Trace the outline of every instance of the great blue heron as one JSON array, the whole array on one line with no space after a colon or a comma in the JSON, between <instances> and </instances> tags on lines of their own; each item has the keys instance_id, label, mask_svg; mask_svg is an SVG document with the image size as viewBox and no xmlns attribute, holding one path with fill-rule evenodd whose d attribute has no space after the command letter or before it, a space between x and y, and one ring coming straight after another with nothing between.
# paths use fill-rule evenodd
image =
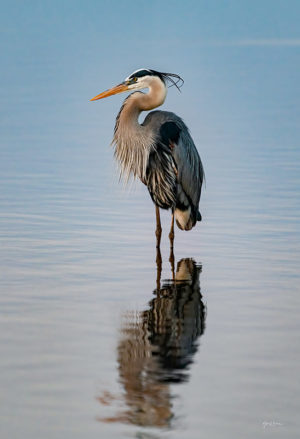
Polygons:
<instances>
[{"instance_id":1,"label":"great blue heron","mask_svg":"<svg viewBox=\"0 0 300 439\"><path fill-rule=\"evenodd\" d=\"M141 112L151 110L163 104L167 94L167 83L174 85L179 89L179 83L184 81L177 74L164 73L149 69L139 69L126 78L124 82L94 97L91 101L101 99L121 92L149 88L148 93L136 92L129 95L125 100L116 119L113 141L115 145L115 156L120 163L121 175L127 180L132 175L139 178L147 187L151 197L156 207L156 244L159 249L161 237L161 225L159 208L172 210L172 216L171 229L169 235L171 245L173 249L174 235L174 215L178 227L182 230L189 230L194 227L197 221L201 221L201 215L198 209L204 172L200 157L187 127L181 118L172 112L160 111L154 111L149 113L142 124L137 121Z\"/></svg>"}]
</instances>

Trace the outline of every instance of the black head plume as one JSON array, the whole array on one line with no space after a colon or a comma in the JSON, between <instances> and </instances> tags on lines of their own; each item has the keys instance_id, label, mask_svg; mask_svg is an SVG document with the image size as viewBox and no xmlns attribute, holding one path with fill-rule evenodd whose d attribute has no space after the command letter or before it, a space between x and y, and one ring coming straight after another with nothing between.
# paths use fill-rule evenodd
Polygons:
<instances>
[{"instance_id":1,"label":"black head plume","mask_svg":"<svg viewBox=\"0 0 300 439\"><path fill-rule=\"evenodd\" d=\"M180 92L181 90L179 89L183 86L184 82L184 81L179 75L171 73L167 73L159 72L152 70L153 73L158 76L162 79L164 83L170 83L169 87L175 86Z\"/></svg>"},{"instance_id":2,"label":"black head plume","mask_svg":"<svg viewBox=\"0 0 300 439\"><path fill-rule=\"evenodd\" d=\"M140 69L130 75L129 78L130 79L137 77L137 78L145 76L158 76L165 84L170 83L169 87L174 86L180 91L180 89L184 83L184 81L178 74L160 72L150 69Z\"/></svg>"}]
</instances>

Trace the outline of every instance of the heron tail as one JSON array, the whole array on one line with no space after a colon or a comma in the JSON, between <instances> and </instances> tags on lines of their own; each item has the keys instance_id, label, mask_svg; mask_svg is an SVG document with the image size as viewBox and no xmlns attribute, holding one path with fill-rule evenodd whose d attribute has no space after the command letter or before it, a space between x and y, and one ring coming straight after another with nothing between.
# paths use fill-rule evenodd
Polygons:
<instances>
[{"instance_id":1,"label":"heron tail","mask_svg":"<svg viewBox=\"0 0 300 439\"><path fill-rule=\"evenodd\" d=\"M188 230L192 229L195 225L197 221L201 221L201 215L198 209L198 205L194 205L194 204L190 197L185 192L180 184L177 184L177 195L175 207L174 214L176 221L177 226L182 230Z\"/></svg>"},{"instance_id":2,"label":"heron tail","mask_svg":"<svg viewBox=\"0 0 300 439\"><path fill-rule=\"evenodd\" d=\"M182 230L186 230L186 231L190 230L195 226L196 222L201 220L201 216L199 212L197 212L197 216L194 214L193 209L192 210L190 205L188 208L184 210L177 208L175 208L174 213L177 226Z\"/></svg>"}]
</instances>

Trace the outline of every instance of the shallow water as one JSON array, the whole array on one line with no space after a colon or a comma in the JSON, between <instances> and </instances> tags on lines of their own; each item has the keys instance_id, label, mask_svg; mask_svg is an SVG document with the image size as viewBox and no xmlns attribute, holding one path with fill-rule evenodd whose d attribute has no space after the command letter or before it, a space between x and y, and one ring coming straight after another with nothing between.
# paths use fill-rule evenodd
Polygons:
<instances>
[{"instance_id":1,"label":"shallow water","mask_svg":"<svg viewBox=\"0 0 300 439\"><path fill-rule=\"evenodd\" d=\"M91 55L93 47L78 46L78 56L66 55L73 41L42 40L32 38L30 27L26 39L9 39L6 47L19 50L18 71L12 70L12 55L7 55L8 72L1 87L0 235L1 289L0 301L1 399L0 426L1 437L86 438L100 437L173 438L221 438L299 437L299 382L300 242L299 101L297 48L203 47L200 58L189 64L188 53L181 51L187 82L181 96L170 89L165 108L181 114L190 127L204 164L207 180L201 202L202 223L188 233L176 230L173 267L169 260L168 232L171 214L163 212L162 267L157 266L154 231L155 211L146 189L137 183L129 191L119 183L109 144L115 116L121 103L121 97L95 104L86 100L129 74L112 58L114 79L104 71L99 90L99 72L102 67ZM211 66L197 71L201 85L197 95L192 87L196 66ZM29 56L28 41L38 56Z\"/></svg>"},{"instance_id":2,"label":"shallow water","mask_svg":"<svg viewBox=\"0 0 300 439\"><path fill-rule=\"evenodd\" d=\"M271 151L253 151L245 157L236 157L233 153L221 158L209 151L206 159L216 171L209 170L202 206L203 222L189 233L177 232L175 240L175 274L169 261L168 238L169 214L163 215L162 275L158 285L154 233L154 211L147 192L139 185L129 192L118 185L110 151L101 159L109 164L97 173L100 151L92 150L88 159L84 149L66 160L64 156L47 161L24 157L21 148L3 147L8 166L1 173L1 256L2 277L0 342L2 394L1 429L12 438L25 437L95 437L180 437L187 432L189 437L199 437L199 430L207 437L262 436L295 437L298 430L299 386L298 374L299 354L299 175L298 171L299 151L285 146ZM187 282L175 282L177 265L184 264L183 276ZM17 169L9 169L18 154ZM270 166L279 171L272 176L268 171ZM66 165L67 172L52 171Z\"/></svg>"}]
</instances>

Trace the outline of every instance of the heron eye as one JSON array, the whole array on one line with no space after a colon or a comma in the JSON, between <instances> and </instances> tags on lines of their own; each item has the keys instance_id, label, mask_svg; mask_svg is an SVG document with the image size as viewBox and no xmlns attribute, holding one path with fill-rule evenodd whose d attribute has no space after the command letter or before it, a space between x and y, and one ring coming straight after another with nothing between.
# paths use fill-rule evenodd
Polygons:
<instances>
[{"instance_id":1,"label":"heron eye","mask_svg":"<svg viewBox=\"0 0 300 439\"><path fill-rule=\"evenodd\" d=\"M135 82L137 82L138 78L136 77L134 77L133 80Z\"/></svg>"}]
</instances>

